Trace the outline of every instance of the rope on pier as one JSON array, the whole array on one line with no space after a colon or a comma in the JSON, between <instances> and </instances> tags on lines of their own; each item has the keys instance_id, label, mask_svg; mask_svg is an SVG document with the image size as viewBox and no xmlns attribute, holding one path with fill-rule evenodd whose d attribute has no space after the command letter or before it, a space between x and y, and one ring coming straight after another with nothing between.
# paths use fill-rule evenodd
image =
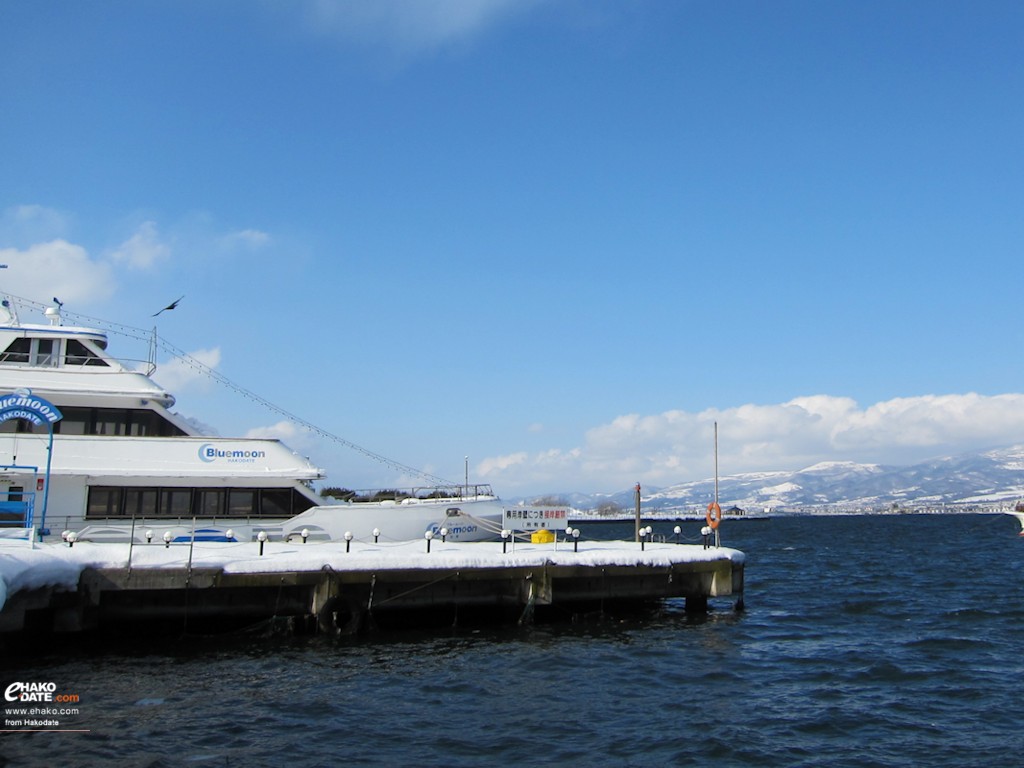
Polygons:
<instances>
[{"instance_id":1,"label":"rope on pier","mask_svg":"<svg viewBox=\"0 0 1024 768\"><path fill-rule=\"evenodd\" d=\"M384 605L394 600L400 599L424 589L454 578L458 578L460 571L456 570L449 574L429 582L425 583L401 593L397 594L378 602L377 607Z\"/></svg>"}]
</instances>

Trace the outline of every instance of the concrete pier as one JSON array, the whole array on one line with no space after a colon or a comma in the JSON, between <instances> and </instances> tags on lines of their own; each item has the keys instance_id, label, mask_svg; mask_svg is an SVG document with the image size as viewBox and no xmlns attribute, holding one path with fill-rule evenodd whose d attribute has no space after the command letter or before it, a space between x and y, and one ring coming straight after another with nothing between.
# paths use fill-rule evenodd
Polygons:
<instances>
[{"instance_id":1,"label":"concrete pier","mask_svg":"<svg viewBox=\"0 0 1024 768\"><path fill-rule=\"evenodd\" d=\"M683 545L622 542L584 542L578 546L517 544L512 552L501 543L443 544L434 541L431 553L418 541L387 546L356 542L323 544L268 543L262 556L253 544L194 543L170 547L103 544L51 545L21 550L14 566L2 562L10 548L0 549L0 575L7 583L7 597L0 613L0 636L30 636L116 630L218 631L270 619L284 620L297 632L352 633L377 627L437 626L481 621L507 623L566 618L611 607L629 607L670 598L685 598L687 611L707 611L709 597L735 596L742 600L745 559L740 551Z\"/></svg>"}]
</instances>

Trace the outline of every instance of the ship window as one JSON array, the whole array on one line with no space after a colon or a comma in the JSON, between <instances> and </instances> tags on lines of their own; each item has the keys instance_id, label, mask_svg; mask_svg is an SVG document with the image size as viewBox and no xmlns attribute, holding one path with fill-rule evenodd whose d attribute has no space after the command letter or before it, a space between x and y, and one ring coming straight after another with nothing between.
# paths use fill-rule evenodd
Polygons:
<instances>
[{"instance_id":1,"label":"ship window","mask_svg":"<svg viewBox=\"0 0 1024 768\"><path fill-rule=\"evenodd\" d=\"M157 488L126 488L125 493L123 515L129 517L143 518L156 516L157 507Z\"/></svg>"},{"instance_id":2,"label":"ship window","mask_svg":"<svg viewBox=\"0 0 1024 768\"><path fill-rule=\"evenodd\" d=\"M53 366L58 362L55 353L57 345L57 341L53 339L37 339L35 342L35 349L32 361L32 364L38 366Z\"/></svg>"},{"instance_id":3,"label":"ship window","mask_svg":"<svg viewBox=\"0 0 1024 768\"><path fill-rule=\"evenodd\" d=\"M53 426L55 433L69 435L79 435L92 434L93 426L93 409L76 407L61 407L61 411L63 418Z\"/></svg>"},{"instance_id":4,"label":"ship window","mask_svg":"<svg viewBox=\"0 0 1024 768\"><path fill-rule=\"evenodd\" d=\"M252 490L240 489L230 489L228 497L228 504L227 515L233 517L250 517L255 516L256 511L255 506L256 496L256 492Z\"/></svg>"},{"instance_id":5,"label":"ship window","mask_svg":"<svg viewBox=\"0 0 1024 768\"><path fill-rule=\"evenodd\" d=\"M9 363L28 363L30 350L30 339L23 337L14 340L3 353L0 357L0 362Z\"/></svg>"},{"instance_id":6,"label":"ship window","mask_svg":"<svg viewBox=\"0 0 1024 768\"><path fill-rule=\"evenodd\" d=\"M90 486L86 506L86 517L90 519L119 518L186 518L213 519L228 516L236 518L287 518L299 514L314 505L311 500L293 488L254 489L236 488L230 490L203 488L152 488L101 486ZM225 515L225 503L229 499L228 515Z\"/></svg>"},{"instance_id":7,"label":"ship window","mask_svg":"<svg viewBox=\"0 0 1024 768\"><path fill-rule=\"evenodd\" d=\"M102 435L159 436L182 436L186 433L154 411L87 408L70 406L61 408L63 419L55 424L55 432L60 434L89 435Z\"/></svg>"},{"instance_id":8,"label":"ship window","mask_svg":"<svg viewBox=\"0 0 1024 768\"><path fill-rule=\"evenodd\" d=\"M183 430L164 418L157 412L146 410L127 411L125 415L127 422L125 434L136 436L182 436L186 434Z\"/></svg>"},{"instance_id":9,"label":"ship window","mask_svg":"<svg viewBox=\"0 0 1024 768\"><path fill-rule=\"evenodd\" d=\"M150 412L126 412L126 420L123 429L122 434L133 436L146 436L152 432L150 425L151 420L150 416Z\"/></svg>"},{"instance_id":10,"label":"ship window","mask_svg":"<svg viewBox=\"0 0 1024 768\"><path fill-rule=\"evenodd\" d=\"M98 356L76 339L68 339L65 356L65 364L71 366L105 366L109 367L107 362Z\"/></svg>"},{"instance_id":11,"label":"ship window","mask_svg":"<svg viewBox=\"0 0 1024 768\"><path fill-rule=\"evenodd\" d=\"M0 424L0 433L17 433L21 434L28 433L33 433L48 434L48 427L44 425L37 426L26 419L18 419L11 419Z\"/></svg>"},{"instance_id":12,"label":"ship window","mask_svg":"<svg viewBox=\"0 0 1024 768\"><path fill-rule=\"evenodd\" d=\"M261 493L260 516L272 518L277 517L287 518L293 515L291 502L292 500L290 489L265 489Z\"/></svg>"},{"instance_id":13,"label":"ship window","mask_svg":"<svg viewBox=\"0 0 1024 768\"><path fill-rule=\"evenodd\" d=\"M84 435L88 433L87 427L90 425L85 420L69 416L68 411L63 409L62 410L63 419L54 425L54 431L56 434L69 435Z\"/></svg>"},{"instance_id":14,"label":"ship window","mask_svg":"<svg viewBox=\"0 0 1024 768\"><path fill-rule=\"evenodd\" d=\"M118 435L123 434L124 420L124 415L115 410L97 409L92 434L99 435Z\"/></svg>"},{"instance_id":15,"label":"ship window","mask_svg":"<svg viewBox=\"0 0 1024 768\"><path fill-rule=\"evenodd\" d=\"M192 496L191 489L185 489L175 488L173 489L162 489L159 514L164 517L176 517L181 518L191 516L191 506Z\"/></svg>"},{"instance_id":16,"label":"ship window","mask_svg":"<svg viewBox=\"0 0 1024 768\"><path fill-rule=\"evenodd\" d=\"M122 517L121 502L121 489L116 487L94 486L89 488L89 493L87 503L87 517L91 518Z\"/></svg>"},{"instance_id":17,"label":"ship window","mask_svg":"<svg viewBox=\"0 0 1024 768\"><path fill-rule=\"evenodd\" d=\"M197 491L196 510L196 516L204 518L214 518L223 516L224 512L224 502L225 492L222 490L213 490L203 489Z\"/></svg>"}]
</instances>

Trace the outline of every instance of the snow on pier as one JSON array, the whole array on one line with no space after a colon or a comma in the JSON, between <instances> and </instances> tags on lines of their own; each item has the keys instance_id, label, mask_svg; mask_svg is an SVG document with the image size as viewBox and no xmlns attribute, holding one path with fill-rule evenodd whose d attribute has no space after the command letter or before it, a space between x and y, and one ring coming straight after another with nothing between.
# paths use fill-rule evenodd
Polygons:
<instances>
[{"instance_id":1,"label":"snow on pier","mask_svg":"<svg viewBox=\"0 0 1024 768\"><path fill-rule=\"evenodd\" d=\"M688 610L707 610L707 597L742 595L744 554L735 549L648 542L589 541L536 544L520 542L448 543L435 539L396 543L350 542L220 542L116 544L81 541L69 547L66 543L0 542L0 633L20 633L28 626L57 634L152 621L257 620L276 617L292 617L314 622L320 630L353 630L367 619L389 612L497 608L522 620L538 606L686 598Z\"/></svg>"}]
</instances>

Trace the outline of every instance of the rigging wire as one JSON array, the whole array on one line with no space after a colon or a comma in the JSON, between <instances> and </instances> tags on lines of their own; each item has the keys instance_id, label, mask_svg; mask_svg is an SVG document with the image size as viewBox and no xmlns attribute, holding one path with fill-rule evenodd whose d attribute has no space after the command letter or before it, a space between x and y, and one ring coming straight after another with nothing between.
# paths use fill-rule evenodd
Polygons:
<instances>
[{"instance_id":1,"label":"rigging wire","mask_svg":"<svg viewBox=\"0 0 1024 768\"><path fill-rule=\"evenodd\" d=\"M183 364L247 399L328 440L336 443L400 472L417 476L435 485L457 487L458 484L383 456L332 433L292 413L234 382L219 372L158 336L155 327L152 331L81 314L62 310L62 315L93 327L104 329L132 339L150 344L150 373L155 367L155 348L159 348ZM52 306L13 295L7 295L19 304L43 312Z\"/></svg>"}]
</instances>

